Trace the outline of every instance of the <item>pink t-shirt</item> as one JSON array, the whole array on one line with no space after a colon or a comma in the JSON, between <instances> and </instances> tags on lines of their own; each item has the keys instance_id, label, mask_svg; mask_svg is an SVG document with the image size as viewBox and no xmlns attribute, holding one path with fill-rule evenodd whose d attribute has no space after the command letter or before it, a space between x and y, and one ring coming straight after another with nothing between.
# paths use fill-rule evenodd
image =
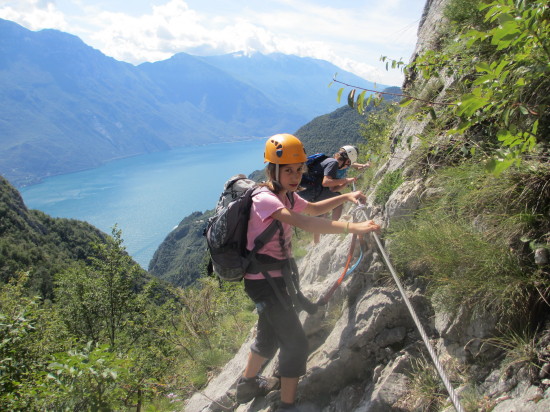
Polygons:
<instances>
[{"instance_id":1,"label":"pink t-shirt","mask_svg":"<svg viewBox=\"0 0 550 412\"><path fill-rule=\"evenodd\" d=\"M272 214L279 210L284 208L291 209L290 201L285 195L284 204L277 195L269 190L265 190L253 196L253 203L251 208L247 235L248 239L247 246L247 250L252 250L254 246L254 240L273 222ZM277 259L284 259L287 257L281 249L279 238L279 231L277 231L271 240L266 243L257 253L269 255ZM299 213L303 211L309 203L298 195L294 193L294 204L293 211ZM286 249L290 244L292 236L292 230L291 225L282 222ZM245 279L264 279L262 273L256 274L246 274ZM281 277L283 273L279 270L268 271L272 277ZM288 258L292 255L292 251L287 249Z\"/></svg>"}]
</instances>

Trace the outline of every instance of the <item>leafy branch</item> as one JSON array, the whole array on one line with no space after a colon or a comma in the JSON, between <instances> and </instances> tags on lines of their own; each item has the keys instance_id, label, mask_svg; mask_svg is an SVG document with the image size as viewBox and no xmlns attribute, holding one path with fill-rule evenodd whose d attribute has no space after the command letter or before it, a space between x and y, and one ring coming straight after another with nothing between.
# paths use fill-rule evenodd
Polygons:
<instances>
[{"instance_id":1,"label":"leafy branch","mask_svg":"<svg viewBox=\"0 0 550 412\"><path fill-rule=\"evenodd\" d=\"M348 95L348 105L352 108L356 108L361 115L364 111L364 108L373 102L376 106L381 99L381 95L390 95L404 98L399 106L404 107L414 101L417 101L431 105L456 105L455 103L437 102L418 98L413 96L400 93L396 93L373 90L353 85L340 81L333 77L333 82L341 84L352 88ZM339 104L344 89L343 87L338 90L337 99ZM367 92L373 92L375 97L373 99L373 93L367 98L365 97ZM355 100L356 89L362 90Z\"/></svg>"},{"instance_id":2,"label":"leafy branch","mask_svg":"<svg viewBox=\"0 0 550 412\"><path fill-rule=\"evenodd\" d=\"M401 61L391 61L392 68L398 68L427 80L444 76L454 78L456 91L465 90L456 94L454 103L440 103L419 99L412 96L400 95L406 99L399 106L405 106L416 100L427 105L420 110L431 114L435 120L434 104L441 104L452 109L446 113L458 120L457 126L447 132L451 134L463 134L483 128L485 135L499 142L500 146L487 166L490 171L499 173L514 164L519 164L524 156L539 148L544 151L548 142L550 94L550 81L548 59L550 55L550 42L547 34L550 29L550 18L547 0L518 1L510 0L495 0L490 3L481 2L478 10L484 14L482 23L455 38L447 47L440 50L429 50L416 58L414 62L407 66ZM353 105L354 89L348 97L348 104Z\"/></svg>"}]
</instances>

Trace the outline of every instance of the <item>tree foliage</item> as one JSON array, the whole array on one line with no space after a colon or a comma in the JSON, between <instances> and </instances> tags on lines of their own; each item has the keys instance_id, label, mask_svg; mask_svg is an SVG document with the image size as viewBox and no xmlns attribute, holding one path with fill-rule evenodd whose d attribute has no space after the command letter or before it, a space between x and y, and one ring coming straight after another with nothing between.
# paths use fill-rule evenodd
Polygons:
<instances>
[{"instance_id":1,"label":"tree foliage","mask_svg":"<svg viewBox=\"0 0 550 412\"><path fill-rule=\"evenodd\" d=\"M498 0L490 3L453 1L453 16L463 22L457 3L465 7L477 3L479 12L484 13L482 20L468 20L468 25L457 28L458 36L440 50L430 50L415 59L407 70L426 79L443 76L453 77L457 85L453 105L447 107L447 116L452 115L457 119L456 126L447 133L454 134L474 133L481 125L486 135L498 142L500 147L494 153L488 165L489 169L498 173L519 162L522 156L533 153L536 149L546 151L548 143L550 91L550 41L548 37L550 26L548 3L544 0L525 1L521 0Z\"/></svg>"},{"instance_id":2,"label":"tree foliage","mask_svg":"<svg viewBox=\"0 0 550 412\"><path fill-rule=\"evenodd\" d=\"M95 243L90 247L95 251L88 264L77 261L56 276L55 302L45 301L31 292L28 273L12 276L7 284L0 284L0 404L10 410L122 410L131 407L141 408L146 404L176 394L186 396L207 381L208 374L225 363L240 346L254 319L251 315L252 308L240 284L220 287L214 279L204 279L191 288L173 290L154 277L146 283L142 270L126 253L120 231L115 227L105 242Z\"/></svg>"},{"instance_id":3,"label":"tree foliage","mask_svg":"<svg viewBox=\"0 0 550 412\"><path fill-rule=\"evenodd\" d=\"M379 161L381 157L385 156L389 153L390 141L390 134L398 108L395 103L386 103L381 104L378 110L369 112L366 123L361 124L361 131L366 143L365 158L372 161Z\"/></svg>"},{"instance_id":4,"label":"tree foliage","mask_svg":"<svg viewBox=\"0 0 550 412\"><path fill-rule=\"evenodd\" d=\"M70 268L57 276L55 294L61 311L69 329L75 336L79 336L83 341L96 343L106 340L111 347L116 347L120 337L130 325L135 325L139 309L136 301L138 288L137 281L141 270L125 251L122 245L121 231L115 228L112 233L113 237L108 239L107 244L96 244L97 257L90 257L91 264L85 266L81 265Z\"/></svg>"},{"instance_id":5,"label":"tree foliage","mask_svg":"<svg viewBox=\"0 0 550 412\"><path fill-rule=\"evenodd\" d=\"M35 410L35 398L44 392L46 385L46 372L51 354L68 349L70 338L58 313L54 308L41 302L38 296L28 295L29 273L21 272L6 284L0 284L0 404L7 410Z\"/></svg>"},{"instance_id":6,"label":"tree foliage","mask_svg":"<svg viewBox=\"0 0 550 412\"><path fill-rule=\"evenodd\" d=\"M435 125L454 125L445 129L450 134L464 137L466 153L474 154L477 148L482 148L486 153L488 170L499 173L527 156L538 155L548 156L550 101L550 41L548 35L550 31L550 13L547 0L500 0L489 2L478 0L452 0L446 5L445 14L450 23L444 26L437 47L423 51L408 66L404 62L381 57L388 67L403 69L406 75L405 85L416 85L405 91L400 105L404 107L416 103L416 116L429 116ZM379 104L382 94L367 96L364 88L361 93L356 93L357 87L352 87L348 95L348 104L361 112L371 104ZM436 99L444 84L453 84L446 89L447 100ZM467 142L468 138L479 142L473 144ZM413 81L421 78L425 82ZM342 88L338 94L338 100L342 93Z\"/></svg>"}]
</instances>

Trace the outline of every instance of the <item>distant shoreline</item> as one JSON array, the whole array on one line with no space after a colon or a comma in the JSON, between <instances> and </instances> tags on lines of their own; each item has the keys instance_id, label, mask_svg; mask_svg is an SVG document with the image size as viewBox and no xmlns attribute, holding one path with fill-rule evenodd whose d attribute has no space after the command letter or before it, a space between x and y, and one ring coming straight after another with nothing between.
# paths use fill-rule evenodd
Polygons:
<instances>
[{"instance_id":1,"label":"distant shoreline","mask_svg":"<svg viewBox=\"0 0 550 412\"><path fill-rule=\"evenodd\" d=\"M254 138L183 147L119 159L91 169L49 177L42 182L19 190L24 202L29 209L37 209L51 216L86 221L106 233L110 232L115 223L121 229L128 253L142 266L146 267L158 246L180 221L194 211L206 211L215 207L224 184L231 176L241 173L248 175L263 166L264 138Z\"/></svg>"},{"instance_id":2,"label":"distant shoreline","mask_svg":"<svg viewBox=\"0 0 550 412\"><path fill-rule=\"evenodd\" d=\"M139 153L122 156L114 157L104 161L92 167L85 167L61 173L50 174L40 177L31 177L28 183L19 184L11 182L6 178L13 186L19 190L43 183L47 179L69 174L82 172L99 168L112 162L144 155L149 155L157 153L161 153L180 149L186 146L189 147L202 147L221 144L227 144L267 139L267 136L263 137L253 137L233 138L230 140L197 144L193 144L177 146L163 150Z\"/></svg>"}]
</instances>

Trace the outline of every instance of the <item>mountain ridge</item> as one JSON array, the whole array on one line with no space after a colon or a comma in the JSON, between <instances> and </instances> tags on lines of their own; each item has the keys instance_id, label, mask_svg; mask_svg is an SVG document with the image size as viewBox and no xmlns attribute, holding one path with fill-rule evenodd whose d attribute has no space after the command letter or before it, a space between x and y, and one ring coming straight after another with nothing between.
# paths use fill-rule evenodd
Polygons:
<instances>
[{"instance_id":1,"label":"mountain ridge","mask_svg":"<svg viewBox=\"0 0 550 412\"><path fill-rule=\"evenodd\" d=\"M255 53L248 55L241 53L231 53L223 55L199 57L200 59L224 70L240 80L262 90L266 91L272 100L282 105L287 105L293 109L306 115L311 119L338 109L340 106L335 97L336 88L330 88L329 85L333 77L340 71L348 82L370 90L382 90L389 86L368 81L337 68L333 64L323 60L307 57L300 57L278 53L273 53L266 55ZM312 98L318 101L319 108L311 108L307 111L307 101ZM270 83L265 78L274 77L280 72L286 73L284 77ZM288 83L293 84L292 88L285 87ZM322 76L318 73L325 73L329 76ZM294 69L288 70L289 66Z\"/></svg>"},{"instance_id":2,"label":"mountain ridge","mask_svg":"<svg viewBox=\"0 0 550 412\"><path fill-rule=\"evenodd\" d=\"M188 145L211 143L254 137L261 137L280 132L295 130L313 117L327 112L326 107L335 104L336 91L326 87L335 71L342 71L327 62L313 74L311 59L282 55L257 55L258 63L251 59L239 62L242 71L253 73L262 65L270 67L269 76L260 74L254 80L238 78L233 71L223 70L212 62L231 58L220 56L211 59L179 53L166 60L136 66L116 60L89 46L76 36L52 29L33 32L11 21L0 19L0 103L4 109L0 117L0 173L17 187L36 183L45 177L93 168L111 160ZM303 82L297 74L305 69L311 78L322 80ZM323 89L323 98L318 94L315 89Z\"/></svg>"}]
</instances>

